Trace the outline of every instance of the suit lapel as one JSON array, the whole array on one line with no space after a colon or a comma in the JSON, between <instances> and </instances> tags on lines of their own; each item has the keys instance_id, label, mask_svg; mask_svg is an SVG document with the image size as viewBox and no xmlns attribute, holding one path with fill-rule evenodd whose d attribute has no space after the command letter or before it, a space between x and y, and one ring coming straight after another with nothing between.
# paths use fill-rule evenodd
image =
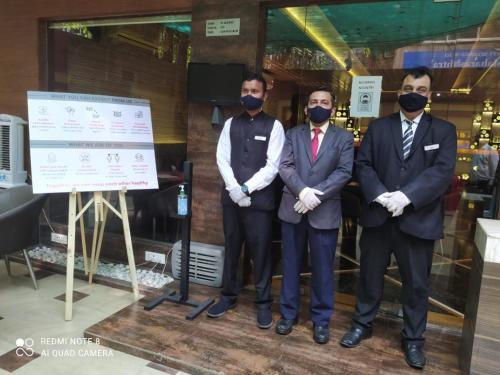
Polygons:
<instances>
[{"instance_id":1,"label":"suit lapel","mask_svg":"<svg viewBox=\"0 0 500 375\"><path fill-rule=\"evenodd\" d=\"M408 158L413 154L423 140L424 136L426 135L430 128L431 123L428 115L424 113L417 127L410 151Z\"/></svg>"},{"instance_id":2,"label":"suit lapel","mask_svg":"<svg viewBox=\"0 0 500 375\"><path fill-rule=\"evenodd\" d=\"M403 161L403 151L402 134L402 130L401 121L399 113L395 113L391 118L391 130L393 138L395 149L400 161Z\"/></svg>"},{"instance_id":3,"label":"suit lapel","mask_svg":"<svg viewBox=\"0 0 500 375\"><path fill-rule=\"evenodd\" d=\"M331 124L330 123L323 137L316 160L316 163L320 158L326 151L329 147L330 143L332 143L335 139L334 134L336 130L335 126Z\"/></svg>"},{"instance_id":4,"label":"suit lapel","mask_svg":"<svg viewBox=\"0 0 500 375\"><path fill-rule=\"evenodd\" d=\"M305 148L306 153L308 157L310 163L312 166L312 148L310 132L310 128L308 125L304 125L302 128L301 134L302 138L302 142Z\"/></svg>"}]
</instances>

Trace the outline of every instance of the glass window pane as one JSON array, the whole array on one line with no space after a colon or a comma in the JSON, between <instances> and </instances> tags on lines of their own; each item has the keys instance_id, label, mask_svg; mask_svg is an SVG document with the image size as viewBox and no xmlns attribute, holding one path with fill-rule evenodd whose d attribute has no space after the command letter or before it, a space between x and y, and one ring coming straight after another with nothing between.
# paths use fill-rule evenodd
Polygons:
<instances>
[{"instance_id":1,"label":"glass window pane","mask_svg":"<svg viewBox=\"0 0 500 375\"><path fill-rule=\"evenodd\" d=\"M421 65L431 67L434 77L431 100L425 110L435 116L452 122L457 127L458 147L455 175L444 198L445 218L445 239L436 242L431 278L431 295L438 303L431 303L429 309L440 312L461 315L464 311L472 253L476 218L498 218L498 148L500 144L499 46L500 15L495 0L476 1L470 0L447 2L408 0L410 1L382 1L334 4L313 4L306 6L268 9L266 45L263 64L273 82L266 109L290 128L304 122L304 108L309 90L322 85L329 85L335 91L337 108L332 117L332 121L354 133L357 148L372 119L351 117L349 111L352 81L355 76L374 75L383 77L380 116L385 116L398 111L397 96L398 90L424 93L424 88L401 88L401 79L405 69ZM339 292L354 294L359 258L356 203L358 191L354 182L346 188L343 195L344 225L340 249L338 281ZM401 277L394 262L389 270L383 305L398 314L399 293Z\"/></svg>"},{"instance_id":2,"label":"glass window pane","mask_svg":"<svg viewBox=\"0 0 500 375\"><path fill-rule=\"evenodd\" d=\"M160 190L131 191L127 193L131 229L133 236L159 240L176 241L178 234L174 219L168 218L167 207L177 194L175 186L182 181L182 164L186 157L187 123L187 65L190 59L191 15L163 15L165 16L138 17L60 22L49 24L49 91L55 91L120 96L150 99L156 158ZM63 223L67 222L67 195L51 195L50 210L52 220ZM122 233L121 221L110 215L106 228L112 232ZM89 227L93 226L94 215L91 209L85 216Z\"/></svg>"}]
</instances>

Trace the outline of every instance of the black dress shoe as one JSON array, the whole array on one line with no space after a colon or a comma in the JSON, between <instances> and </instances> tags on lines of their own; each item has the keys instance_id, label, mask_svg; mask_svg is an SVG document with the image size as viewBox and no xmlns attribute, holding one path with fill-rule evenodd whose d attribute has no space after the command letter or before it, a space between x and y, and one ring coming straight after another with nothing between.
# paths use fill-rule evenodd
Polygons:
<instances>
[{"instance_id":1,"label":"black dress shoe","mask_svg":"<svg viewBox=\"0 0 500 375\"><path fill-rule=\"evenodd\" d=\"M262 329L269 329L272 325L272 314L270 306L265 308L258 308L257 313L257 326Z\"/></svg>"},{"instance_id":2,"label":"black dress shoe","mask_svg":"<svg viewBox=\"0 0 500 375\"><path fill-rule=\"evenodd\" d=\"M361 327L352 326L347 333L346 332L340 341L341 345L347 348L352 348L358 346L362 340L370 338L372 335L372 329L360 328Z\"/></svg>"},{"instance_id":3,"label":"black dress shoe","mask_svg":"<svg viewBox=\"0 0 500 375\"><path fill-rule=\"evenodd\" d=\"M288 335L292 330L294 325L298 323L298 319L297 318L293 319L288 319L280 318L276 324L276 326L275 330L277 334L284 335Z\"/></svg>"},{"instance_id":4,"label":"black dress shoe","mask_svg":"<svg viewBox=\"0 0 500 375\"><path fill-rule=\"evenodd\" d=\"M329 339L329 327L327 326L320 326L314 325L313 330L313 338L316 343L320 344L324 344L328 343Z\"/></svg>"},{"instance_id":5,"label":"black dress shoe","mask_svg":"<svg viewBox=\"0 0 500 375\"><path fill-rule=\"evenodd\" d=\"M207 311L207 313L208 317L213 318L218 318L224 315L227 310L232 309L236 306L236 301L234 300L220 299L217 303L211 306Z\"/></svg>"},{"instance_id":6,"label":"black dress shoe","mask_svg":"<svg viewBox=\"0 0 500 375\"><path fill-rule=\"evenodd\" d=\"M418 369L423 369L426 363L426 359L421 347L413 343L408 343L402 342L402 348L405 354L405 359L408 365L413 368Z\"/></svg>"}]
</instances>

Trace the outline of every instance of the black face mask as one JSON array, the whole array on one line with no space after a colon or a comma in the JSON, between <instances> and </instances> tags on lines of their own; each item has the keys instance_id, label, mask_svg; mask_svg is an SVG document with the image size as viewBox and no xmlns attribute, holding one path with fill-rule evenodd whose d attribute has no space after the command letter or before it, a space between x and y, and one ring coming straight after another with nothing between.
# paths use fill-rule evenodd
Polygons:
<instances>
[{"instance_id":1,"label":"black face mask","mask_svg":"<svg viewBox=\"0 0 500 375\"><path fill-rule=\"evenodd\" d=\"M326 109L320 106L315 106L317 107L309 108L308 106L308 116L309 118L313 123L320 124L326 121L331 117L332 109L333 108L327 109Z\"/></svg>"},{"instance_id":2,"label":"black face mask","mask_svg":"<svg viewBox=\"0 0 500 375\"><path fill-rule=\"evenodd\" d=\"M398 101L400 105L405 111L410 112L414 112L424 109L428 101L428 97L412 92L410 93L399 96Z\"/></svg>"},{"instance_id":3,"label":"black face mask","mask_svg":"<svg viewBox=\"0 0 500 375\"><path fill-rule=\"evenodd\" d=\"M257 98L251 95L247 95L240 98L240 101L244 108L248 110L255 110L261 108L264 102L265 101L261 98Z\"/></svg>"}]
</instances>

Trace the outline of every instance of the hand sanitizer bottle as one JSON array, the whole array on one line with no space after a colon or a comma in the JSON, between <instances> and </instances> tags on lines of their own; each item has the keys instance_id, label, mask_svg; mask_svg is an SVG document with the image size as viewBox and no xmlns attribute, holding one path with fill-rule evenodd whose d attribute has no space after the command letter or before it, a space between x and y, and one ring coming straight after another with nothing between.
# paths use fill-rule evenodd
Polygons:
<instances>
[{"instance_id":1,"label":"hand sanitizer bottle","mask_svg":"<svg viewBox=\"0 0 500 375\"><path fill-rule=\"evenodd\" d=\"M187 204L188 206L188 201L187 196L184 189L184 185L180 185L180 191L178 196L177 205L177 211L178 215L187 215L188 213L188 209Z\"/></svg>"}]
</instances>

